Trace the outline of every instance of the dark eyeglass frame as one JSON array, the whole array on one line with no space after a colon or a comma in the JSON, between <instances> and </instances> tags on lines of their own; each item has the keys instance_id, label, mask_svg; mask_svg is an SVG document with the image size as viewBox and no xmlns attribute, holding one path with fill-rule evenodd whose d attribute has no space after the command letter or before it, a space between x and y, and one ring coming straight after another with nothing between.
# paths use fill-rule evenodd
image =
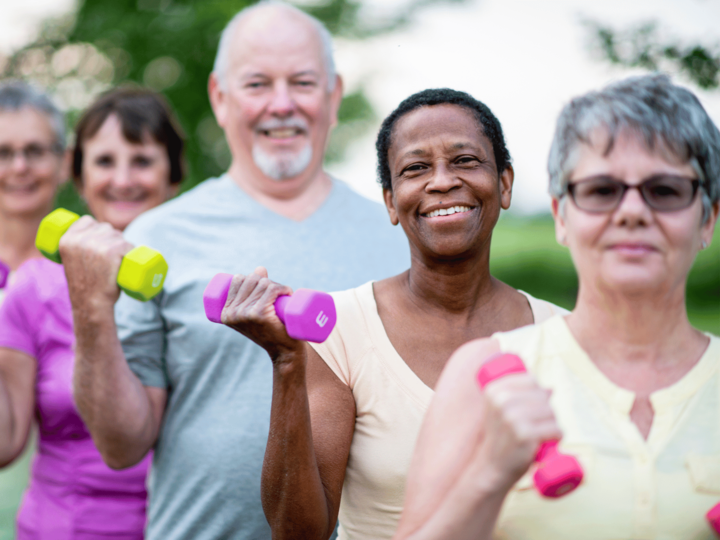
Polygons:
<instances>
[{"instance_id":1,"label":"dark eyeglass frame","mask_svg":"<svg viewBox=\"0 0 720 540\"><path fill-rule=\"evenodd\" d=\"M590 213L606 213L614 211L619 206L628 190L637 189L646 205L653 210L661 212L672 212L681 210L687 208L692 205L696 197L700 187L700 179L667 174L660 174L647 178L637 185L631 185L610 176L602 175L580 179L568 183L566 190L576 207L583 211ZM600 209L595 208L591 209L578 204L575 191L577 186L581 184L600 181L598 180L605 180L607 185L616 187L620 189L620 194L611 207ZM691 183L692 193L686 204L672 208L658 207L652 199L649 190L656 186L657 182L669 178Z\"/></svg>"},{"instance_id":2,"label":"dark eyeglass frame","mask_svg":"<svg viewBox=\"0 0 720 540\"><path fill-rule=\"evenodd\" d=\"M44 145L35 143L31 143L22 148L16 149L9 147L2 147L2 151L7 154L2 156L0 160L0 167L9 167L13 162L18 154L22 154L24 160L31 166L36 166L42 163L45 158L50 155L61 155L62 149L58 143L54 143L49 145Z\"/></svg>"}]
</instances>

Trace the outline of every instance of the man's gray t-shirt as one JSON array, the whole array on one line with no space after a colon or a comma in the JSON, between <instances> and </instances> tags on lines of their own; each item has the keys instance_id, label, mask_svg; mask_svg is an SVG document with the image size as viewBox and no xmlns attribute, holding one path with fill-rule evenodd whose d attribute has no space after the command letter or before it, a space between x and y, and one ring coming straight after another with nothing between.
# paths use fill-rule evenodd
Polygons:
<instances>
[{"instance_id":1,"label":"man's gray t-shirt","mask_svg":"<svg viewBox=\"0 0 720 540\"><path fill-rule=\"evenodd\" d=\"M119 335L128 364L144 385L168 389L168 399L149 480L150 498L147 540L246 539L270 538L270 531L261 507L260 478L269 427L272 381L272 364L264 350L230 328L207 321L201 297L208 282L218 272L250 274L258 265L267 267L270 279L296 289L303 287L330 292L355 287L366 282L398 274L410 266L407 240L399 227L391 227L385 208L358 195L335 179L329 197L315 213L298 223L268 210L244 193L227 175L207 181L175 199L140 216L125 232L125 239L136 245L145 244L162 252L170 267L162 293L146 304L122 295L115 312Z\"/></svg>"}]
</instances>

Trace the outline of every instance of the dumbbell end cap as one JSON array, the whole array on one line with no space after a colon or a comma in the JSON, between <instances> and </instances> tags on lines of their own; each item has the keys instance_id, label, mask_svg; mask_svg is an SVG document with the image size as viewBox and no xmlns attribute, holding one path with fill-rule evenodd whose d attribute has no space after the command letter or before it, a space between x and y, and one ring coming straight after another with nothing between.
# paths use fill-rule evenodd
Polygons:
<instances>
[{"instance_id":1,"label":"dumbbell end cap","mask_svg":"<svg viewBox=\"0 0 720 540\"><path fill-rule=\"evenodd\" d=\"M706 517L710 525L717 535L720 536L720 503L717 503L711 510L707 512Z\"/></svg>"},{"instance_id":2,"label":"dumbbell end cap","mask_svg":"<svg viewBox=\"0 0 720 540\"><path fill-rule=\"evenodd\" d=\"M148 301L154 297L162 290L168 269L167 263L162 255L157 251L146 246L137 246L124 256L118 272L117 282L119 287L132 298L142 301Z\"/></svg>"},{"instance_id":3,"label":"dumbbell end cap","mask_svg":"<svg viewBox=\"0 0 720 540\"><path fill-rule=\"evenodd\" d=\"M79 219L79 215L75 213L62 208L58 208L43 218L39 226L35 242L37 249L47 258L56 263L61 263L59 252L59 241L62 236L73 223Z\"/></svg>"},{"instance_id":4,"label":"dumbbell end cap","mask_svg":"<svg viewBox=\"0 0 720 540\"><path fill-rule=\"evenodd\" d=\"M6 264L1 261L0 262L0 289L4 288L6 286L10 271L10 268Z\"/></svg>"},{"instance_id":5,"label":"dumbbell end cap","mask_svg":"<svg viewBox=\"0 0 720 540\"><path fill-rule=\"evenodd\" d=\"M221 318L222 311L226 303L230 285L233 277L231 274L223 273L217 273L210 281L206 287L203 294L203 303L206 316L211 321L217 323L222 323Z\"/></svg>"},{"instance_id":6,"label":"dumbbell end cap","mask_svg":"<svg viewBox=\"0 0 720 540\"><path fill-rule=\"evenodd\" d=\"M534 475L534 482L538 490L543 496L551 498L557 498L565 495L576 489L583 479L583 473L582 468L576 458L572 456L563 454L539 463Z\"/></svg>"},{"instance_id":7,"label":"dumbbell end cap","mask_svg":"<svg viewBox=\"0 0 720 540\"><path fill-rule=\"evenodd\" d=\"M322 343L328 338L336 323L337 317L335 306L332 296L327 293L308 289L298 289L293 294L287 304L283 315L288 335L294 339Z\"/></svg>"},{"instance_id":8,"label":"dumbbell end cap","mask_svg":"<svg viewBox=\"0 0 720 540\"><path fill-rule=\"evenodd\" d=\"M526 369L520 357L516 355L507 353L500 353L491 357L483 363L477 374L477 381L481 388L484 388L489 382L506 375L517 373L525 373Z\"/></svg>"}]
</instances>

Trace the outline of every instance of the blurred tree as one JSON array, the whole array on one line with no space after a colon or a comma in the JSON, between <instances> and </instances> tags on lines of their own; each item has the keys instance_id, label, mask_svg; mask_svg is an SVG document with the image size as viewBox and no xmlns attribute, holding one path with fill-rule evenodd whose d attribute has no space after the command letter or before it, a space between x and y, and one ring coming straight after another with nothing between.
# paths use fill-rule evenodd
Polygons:
<instances>
[{"instance_id":1,"label":"blurred tree","mask_svg":"<svg viewBox=\"0 0 720 540\"><path fill-rule=\"evenodd\" d=\"M187 177L181 188L187 190L206 178L217 175L228 168L230 157L222 132L215 122L207 96L207 81L212 68L221 31L233 15L242 8L255 3L249 0L84 0L76 12L60 19L46 21L37 40L27 45L8 58L0 58L0 77L19 77L35 81L51 91L68 113L72 126L80 111L90 103L98 93L115 85L126 83L142 84L163 93L175 110L187 137ZM297 6L322 20L334 35L352 39L358 39L399 29L409 22L413 13L424 6L441 3L461 3L466 0L409 0L400 12L379 18L365 12L361 0L321 0L313 3L306 1ZM328 160L340 160L349 142L371 126L376 119L362 88L356 88L346 95L341 106L339 124L332 137L327 155ZM57 204L82 212L86 211L69 185L59 196Z\"/></svg>"},{"instance_id":2,"label":"blurred tree","mask_svg":"<svg viewBox=\"0 0 720 540\"><path fill-rule=\"evenodd\" d=\"M712 45L696 43L684 45L671 38L662 35L656 22L648 22L622 30L617 30L594 21L585 21L590 31L591 47L605 60L624 67L639 67L654 71L661 70L681 73L702 89L711 90L720 87L720 45L716 44Z\"/></svg>"}]
</instances>

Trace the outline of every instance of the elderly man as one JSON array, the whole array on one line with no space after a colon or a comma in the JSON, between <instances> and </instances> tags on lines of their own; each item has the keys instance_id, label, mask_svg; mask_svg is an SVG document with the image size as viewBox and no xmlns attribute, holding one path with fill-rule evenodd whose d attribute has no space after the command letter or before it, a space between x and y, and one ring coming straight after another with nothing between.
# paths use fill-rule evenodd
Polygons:
<instances>
[{"instance_id":1,"label":"elderly man","mask_svg":"<svg viewBox=\"0 0 720 540\"><path fill-rule=\"evenodd\" d=\"M120 295L115 282L120 259L130 246L117 233L97 225L89 218L80 219L63 238L61 252L68 279L77 335L77 355L74 375L76 403L108 465L121 469L138 462L152 448L156 448L150 481L148 540L200 539L254 539L271 537L260 503L260 478L269 425L273 369L265 351L227 327L207 322L202 305L203 289L216 272L250 273L260 264L280 283L329 291L343 289L397 273L410 264L406 242L400 231L391 229L384 208L357 195L322 171L323 152L341 100L342 82L334 71L329 34L319 22L291 6L275 2L258 4L239 13L224 30L209 84L210 99L219 125L224 129L233 158L228 172L143 215L125 231L126 241L155 247L163 253L170 267L163 293L145 304Z\"/></svg>"}]
</instances>

